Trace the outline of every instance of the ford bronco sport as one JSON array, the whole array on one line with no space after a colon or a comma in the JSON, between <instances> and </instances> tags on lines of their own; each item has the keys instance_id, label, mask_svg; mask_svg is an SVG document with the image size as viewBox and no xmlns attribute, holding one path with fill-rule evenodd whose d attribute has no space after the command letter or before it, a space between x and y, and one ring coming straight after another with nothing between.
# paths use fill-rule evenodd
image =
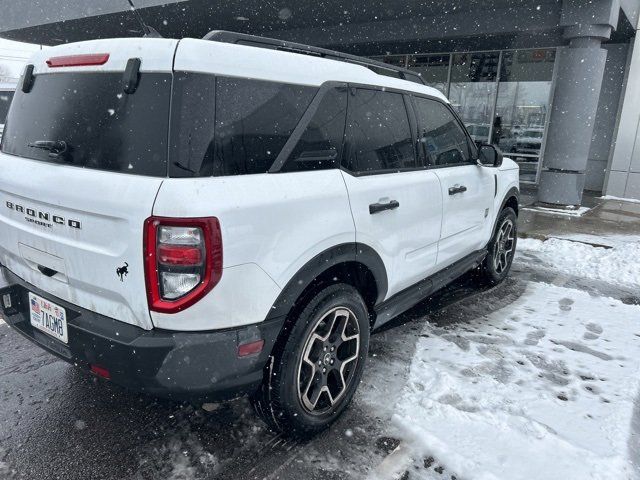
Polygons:
<instances>
[{"instance_id":1,"label":"ford bronco sport","mask_svg":"<svg viewBox=\"0 0 640 480\"><path fill-rule=\"evenodd\" d=\"M203 39L113 39L66 44L35 53L25 70L8 113L0 154L0 301L4 319L15 330L56 356L132 390L179 400L218 401L248 393L257 412L272 428L297 435L313 434L329 425L347 407L360 381L367 355L370 332L413 306L466 271L477 268L485 282L496 284L507 276L515 251L518 204L518 166L490 145L475 145L446 98L411 71L314 47L224 32L213 32Z\"/></svg>"}]
</instances>

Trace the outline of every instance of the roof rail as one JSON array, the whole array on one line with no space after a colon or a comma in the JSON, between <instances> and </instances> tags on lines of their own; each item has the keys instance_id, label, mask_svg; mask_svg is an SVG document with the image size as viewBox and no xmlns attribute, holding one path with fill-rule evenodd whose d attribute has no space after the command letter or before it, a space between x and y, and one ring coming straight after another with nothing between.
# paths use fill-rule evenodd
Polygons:
<instances>
[{"instance_id":1,"label":"roof rail","mask_svg":"<svg viewBox=\"0 0 640 480\"><path fill-rule=\"evenodd\" d=\"M258 36L220 30L213 30L204 36L203 39L213 41L251 46L262 48L278 50L336 60L359 65L366 67L379 74L395 77L421 84L426 84L420 74L405 68L399 67L363 57L303 44Z\"/></svg>"}]
</instances>

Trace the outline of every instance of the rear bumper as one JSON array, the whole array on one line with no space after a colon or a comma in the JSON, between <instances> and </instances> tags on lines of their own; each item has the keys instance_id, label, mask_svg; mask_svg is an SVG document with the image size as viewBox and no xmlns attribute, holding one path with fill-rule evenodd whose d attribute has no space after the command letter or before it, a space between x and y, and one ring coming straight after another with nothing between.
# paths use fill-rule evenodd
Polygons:
<instances>
[{"instance_id":1,"label":"rear bumper","mask_svg":"<svg viewBox=\"0 0 640 480\"><path fill-rule=\"evenodd\" d=\"M204 401L215 401L233 398L256 390L262 381L263 370L282 325L283 319L272 320L259 324L224 330L203 332L179 332L142 329L79 307L47 294L22 280L4 267L0 265L0 310L8 325L39 346L64 360L87 370L94 364L109 370L110 381L135 391L177 400ZM63 343L31 326L27 307L29 290L67 309L68 344ZM264 338L265 344L261 353L241 358L237 356L238 346ZM6 310L1 297L9 293L12 298L12 308Z\"/></svg>"}]
</instances>

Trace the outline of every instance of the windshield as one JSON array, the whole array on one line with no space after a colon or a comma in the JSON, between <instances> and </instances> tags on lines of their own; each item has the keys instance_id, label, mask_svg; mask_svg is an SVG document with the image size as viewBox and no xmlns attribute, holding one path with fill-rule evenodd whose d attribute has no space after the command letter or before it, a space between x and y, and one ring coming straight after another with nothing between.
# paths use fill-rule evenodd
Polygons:
<instances>
[{"instance_id":1,"label":"windshield","mask_svg":"<svg viewBox=\"0 0 640 480\"><path fill-rule=\"evenodd\" d=\"M123 93L122 72L61 73L37 75L31 91L27 93L18 90L12 103L3 135L2 152L45 162L63 163L86 168L152 176L166 176L167 144L171 74L142 73L137 90L132 94ZM54 143L65 147L53 149L49 146Z\"/></svg>"}]
</instances>

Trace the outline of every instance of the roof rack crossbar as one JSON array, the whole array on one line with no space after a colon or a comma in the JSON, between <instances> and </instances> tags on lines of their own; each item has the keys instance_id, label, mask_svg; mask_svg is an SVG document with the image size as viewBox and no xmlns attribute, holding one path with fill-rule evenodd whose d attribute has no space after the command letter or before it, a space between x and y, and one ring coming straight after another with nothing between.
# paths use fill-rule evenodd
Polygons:
<instances>
[{"instance_id":1,"label":"roof rack crossbar","mask_svg":"<svg viewBox=\"0 0 640 480\"><path fill-rule=\"evenodd\" d=\"M281 40L239 33L220 30L214 30L205 35L202 39L226 43L238 44L270 49L285 51L336 60L359 65L375 70L379 70L396 73L399 78L421 84L425 84L424 80L421 75L408 69L381 62L367 58L313 46Z\"/></svg>"}]
</instances>

